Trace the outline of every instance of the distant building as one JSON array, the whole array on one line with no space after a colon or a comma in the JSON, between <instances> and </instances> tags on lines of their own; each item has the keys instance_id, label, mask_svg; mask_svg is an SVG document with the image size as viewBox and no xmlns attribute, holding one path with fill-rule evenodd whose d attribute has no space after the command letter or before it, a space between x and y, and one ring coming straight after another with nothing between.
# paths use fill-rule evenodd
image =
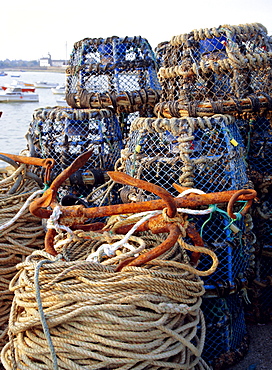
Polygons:
<instances>
[{"instance_id":1,"label":"distant building","mask_svg":"<svg viewBox=\"0 0 272 370\"><path fill-rule=\"evenodd\" d=\"M42 57L44 58L40 58L39 63L40 61L40 67L47 67L51 66L51 60L48 58Z\"/></svg>"},{"instance_id":2,"label":"distant building","mask_svg":"<svg viewBox=\"0 0 272 370\"><path fill-rule=\"evenodd\" d=\"M66 61L64 60L52 60L50 53L48 53L48 57L44 57L40 58L39 63L40 61L40 67L65 67L66 65Z\"/></svg>"},{"instance_id":3,"label":"distant building","mask_svg":"<svg viewBox=\"0 0 272 370\"><path fill-rule=\"evenodd\" d=\"M61 67L66 66L66 61L64 60L52 60L52 66L55 67Z\"/></svg>"}]
</instances>

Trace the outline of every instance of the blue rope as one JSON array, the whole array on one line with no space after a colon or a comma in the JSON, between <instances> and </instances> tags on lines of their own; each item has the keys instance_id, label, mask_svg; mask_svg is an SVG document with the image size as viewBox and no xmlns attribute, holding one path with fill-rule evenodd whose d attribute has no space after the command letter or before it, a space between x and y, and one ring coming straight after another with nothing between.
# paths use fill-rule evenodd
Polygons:
<instances>
[{"instance_id":1,"label":"blue rope","mask_svg":"<svg viewBox=\"0 0 272 370\"><path fill-rule=\"evenodd\" d=\"M59 369L57 361L57 357L48 326L46 320L45 315L43 309L40 290L39 281L39 271L43 264L50 263L54 263L58 261L61 257L60 255L56 260L53 261L49 260L43 260L38 263L35 269L34 280L35 288L36 300L38 305L38 309L43 329L50 351L53 361L53 370L57 370Z\"/></svg>"}]
</instances>

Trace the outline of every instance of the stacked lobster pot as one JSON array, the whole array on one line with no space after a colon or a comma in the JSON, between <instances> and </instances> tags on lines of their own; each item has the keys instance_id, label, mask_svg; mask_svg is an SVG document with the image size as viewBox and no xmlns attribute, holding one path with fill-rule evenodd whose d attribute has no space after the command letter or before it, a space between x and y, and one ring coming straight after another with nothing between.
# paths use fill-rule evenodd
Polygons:
<instances>
[{"instance_id":1,"label":"stacked lobster pot","mask_svg":"<svg viewBox=\"0 0 272 370\"><path fill-rule=\"evenodd\" d=\"M256 230L254 231L257 237L256 268L255 278L250 285L249 295L250 303L247 307L246 313L248 321L251 321L264 324L272 320L272 282L271 278L272 274L272 194L271 192L272 188L271 184L263 183L265 186L261 187L259 202L255 206L253 210L253 219Z\"/></svg>"},{"instance_id":2,"label":"stacked lobster pot","mask_svg":"<svg viewBox=\"0 0 272 370\"><path fill-rule=\"evenodd\" d=\"M141 37L129 37L121 38L114 36L104 39L100 38L90 39L84 39L74 44L74 48L70 58L70 66L66 69L67 79L67 91L66 98L69 105L75 108L109 108L114 111L118 118L122 129L123 137L127 137L129 127L134 118L138 116L145 117L153 116L153 111L155 104L159 101L161 90L157 75L157 69L156 58L152 49L147 40Z\"/></svg>"},{"instance_id":3,"label":"stacked lobster pot","mask_svg":"<svg viewBox=\"0 0 272 370\"><path fill-rule=\"evenodd\" d=\"M132 123L129 140L122 152L118 169L137 178L147 180L163 187L175 195L177 187L173 188L171 184L175 183L185 188L195 188L199 191L208 192L220 192L233 189L237 190L253 188L253 183L248 174L248 168L246 160L247 144L241 131L241 122L257 112L262 116L268 110L271 103L269 92L271 90L270 41L265 28L259 24L247 24L236 26L226 25L211 29L195 30L190 33L173 37L171 41L160 44L157 49L160 68L158 74L162 90L161 99L154 109L157 118L138 118ZM189 219L196 227L202 237L204 246L214 251L219 258L219 265L214 273L203 277L206 290L206 294L202 305L207 326L207 332L203 358L216 369L221 368L223 362L230 365L244 355L248 343L242 295L246 295L246 288L255 268L255 239L251 214L242 202L230 217L225 207L219 204L205 213L192 214ZM123 202L152 199L152 195L143 190L139 191L131 186L126 186L120 191ZM210 262L202 255L197 268L205 270L209 267ZM218 346L218 336L223 340Z\"/></svg>"},{"instance_id":4,"label":"stacked lobster pot","mask_svg":"<svg viewBox=\"0 0 272 370\"><path fill-rule=\"evenodd\" d=\"M125 172L134 177L146 180L161 186L174 195L178 195L177 190L172 187L173 182L180 185L181 191L190 188L196 188L200 191L207 193L214 193L247 188L249 184L244 157L244 151L243 140L233 117L225 115L215 115L211 117L155 118L139 118L132 123L130 139L122 152L119 170ZM242 202L240 209L235 209L235 219L230 218L225 207L218 205L190 214L189 219L190 223L194 224L202 237L205 247L215 252L219 260L219 265L213 273L202 277L205 283L206 293L202 305L207 325L207 332L203 355L207 361L213 360L213 366L221 362L222 354L231 352L230 359L237 360L232 353L240 345L244 348L247 340L243 308L240 296L236 292L247 282L247 275L253 267L252 224L250 214L244 215ZM140 191L130 186L126 186L120 191L122 202L152 200L152 195L144 190ZM206 254L202 254L197 267L202 271L208 271L211 267L211 258ZM224 312L229 303L228 313L233 312L232 308L239 309L239 314L235 315L235 320L229 321L229 315ZM214 346L214 341L218 339L215 333L208 333L215 330L223 338L219 346ZM235 323L236 337L234 341L230 339L230 327ZM216 314L219 300L223 318ZM220 324L216 321L219 317Z\"/></svg>"},{"instance_id":5,"label":"stacked lobster pot","mask_svg":"<svg viewBox=\"0 0 272 370\"><path fill-rule=\"evenodd\" d=\"M258 203L254 205L253 214L253 218L257 240L256 247L256 277L251 285L250 294L250 301L253 303L247 306L247 312L249 320L263 323L272 320L272 296L271 273L272 241L272 197L271 193L272 187L272 166L271 162L272 148L272 122L271 118L272 102L271 96L269 108L262 114L257 112L246 119L240 120L247 142L247 160L249 168L249 175L258 194Z\"/></svg>"},{"instance_id":6,"label":"stacked lobster pot","mask_svg":"<svg viewBox=\"0 0 272 370\"><path fill-rule=\"evenodd\" d=\"M52 108L43 108L35 110L33 114L33 119L28 129L27 138L29 144L30 156L44 158L51 158L56 162L51 173L51 181L55 179L62 171L69 167L76 158L86 151L92 150L92 155L86 164L72 175L59 189L59 195L62 200L63 205L79 204L90 205L109 204L117 201L117 192L107 192L108 177L105 171L114 169L115 161L119 158L122 147L122 139L119 122L110 109L77 109L69 107L56 107Z\"/></svg>"},{"instance_id":7,"label":"stacked lobster pot","mask_svg":"<svg viewBox=\"0 0 272 370\"><path fill-rule=\"evenodd\" d=\"M245 24L247 25L231 26L227 25L216 28L195 30L189 33L173 37L171 41L159 49L162 66L158 74L162 89L162 96L161 101L157 106L157 111L163 116L168 117L172 116L179 117L186 115L193 116L209 116L216 113L233 115L249 112L262 112L268 109L271 104L270 92L271 88L271 41L264 26L260 24Z\"/></svg>"},{"instance_id":8,"label":"stacked lobster pot","mask_svg":"<svg viewBox=\"0 0 272 370\"><path fill-rule=\"evenodd\" d=\"M118 202L118 191L109 183L106 171L113 170L116 160L119 158L130 120L140 112L144 116L148 116L159 99L160 93L160 88L157 76L155 57L147 40L140 37L128 37L124 38L112 37L105 39L91 39L87 38L75 43L70 58L69 65L66 71L66 100L69 108L59 107L39 109L34 112L33 119L27 134L31 155L44 158L50 157L57 161L52 173L53 178L66 168L82 153L89 150L93 150L93 154L85 165L70 178L70 183L60 189L60 195L63 199L63 204L82 203L93 205L111 204Z\"/></svg>"}]
</instances>

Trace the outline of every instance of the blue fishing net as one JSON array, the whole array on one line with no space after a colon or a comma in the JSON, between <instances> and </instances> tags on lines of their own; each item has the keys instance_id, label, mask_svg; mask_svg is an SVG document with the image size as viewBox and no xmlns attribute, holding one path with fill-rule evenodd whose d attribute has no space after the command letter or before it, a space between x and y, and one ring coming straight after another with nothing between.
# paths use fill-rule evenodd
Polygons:
<instances>
[{"instance_id":1,"label":"blue fishing net","mask_svg":"<svg viewBox=\"0 0 272 370\"><path fill-rule=\"evenodd\" d=\"M57 107L36 110L33 115L33 119L29 126L27 138L31 156L43 158L53 158L56 163L52 171L52 180L72 163L78 156L87 151L91 150L93 151L89 159L75 175L71 176L70 181L69 191L80 195L87 195L91 189L98 187L107 181L106 172L114 169L115 162L119 159L121 150L123 146L121 129L117 117L109 110L104 109L98 110L64 108ZM87 175L91 171L93 178L93 182L90 186L83 183L82 176Z\"/></svg>"},{"instance_id":2,"label":"blue fishing net","mask_svg":"<svg viewBox=\"0 0 272 370\"><path fill-rule=\"evenodd\" d=\"M248 343L247 330L245 322L243 303L241 297L237 294L232 294L224 298L215 297L213 298L203 298L201 308L205 317L206 327L206 336L205 343L202 355L203 359L216 370L222 369L223 367L230 366L239 361L246 353L248 349Z\"/></svg>"},{"instance_id":3,"label":"blue fishing net","mask_svg":"<svg viewBox=\"0 0 272 370\"><path fill-rule=\"evenodd\" d=\"M122 154L120 171L124 172L134 177L151 182L164 188L174 195L178 194L171 184L175 183L187 187L194 187L206 192L213 192L240 189L248 186L248 178L246 172L245 154L243 141L235 121L229 116L218 115L211 118L195 119L191 118L175 119L137 119L132 123L129 136ZM127 186L123 192L123 201L128 201L129 191L137 193L139 199L152 199L154 195Z\"/></svg>"},{"instance_id":4,"label":"blue fishing net","mask_svg":"<svg viewBox=\"0 0 272 370\"><path fill-rule=\"evenodd\" d=\"M189 218L190 222L194 223L195 227L199 231L204 243L204 246L213 251L214 251L219 261L217 269L210 275L201 277L204 282L207 295L216 294L220 294L220 291L228 292L236 290L242 280L246 280L247 274L254 266L254 249L251 243L251 236L246 227L247 222L244 216L238 217L235 221L230 218L224 210L216 207L215 211L209 215L193 217ZM202 271L206 271L211 267L212 263L211 257L205 254L201 254L197 268Z\"/></svg>"},{"instance_id":5,"label":"blue fishing net","mask_svg":"<svg viewBox=\"0 0 272 370\"><path fill-rule=\"evenodd\" d=\"M268 35L266 28L262 25L257 23L237 25L225 25L207 29L194 30L186 34L175 36L167 43L162 43L156 49L160 65L158 75L162 90L161 102L177 102L187 104L194 102L218 102L234 100L238 101L253 94L258 95L261 91L270 95L271 85L271 67L268 54L272 49L271 39ZM224 105L225 113L229 112L228 107Z\"/></svg>"},{"instance_id":6,"label":"blue fishing net","mask_svg":"<svg viewBox=\"0 0 272 370\"><path fill-rule=\"evenodd\" d=\"M69 103L82 108L92 108L95 100L96 102L96 107L103 108L110 105L115 111L120 112L125 111L129 113L140 110L142 116L149 116L153 109L155 103L158 102L159 96L156 92L160 92L161 88L157 76L157 67L156 58L148 41L141 37L129 37L121 38L115 36L106 38L87 38L75 43L69 62L69 66L66 71L67 79L67 97ZM122 98L124 103L121 102Z\"/></svg>"}]
</instances>

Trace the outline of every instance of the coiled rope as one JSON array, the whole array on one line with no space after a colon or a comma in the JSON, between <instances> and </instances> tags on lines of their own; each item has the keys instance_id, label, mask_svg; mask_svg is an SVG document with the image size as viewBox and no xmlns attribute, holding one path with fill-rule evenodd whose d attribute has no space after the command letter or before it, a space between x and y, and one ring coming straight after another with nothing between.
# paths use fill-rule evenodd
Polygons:
<instances>
[{"instance_id":1,"label":"coiled rope","mask_svg":"<svg viewBox=\"0 0 272 370\"><path fill-rule=\"evenodd\" d=\"M42 251L36 251L17 267L19 271L10 284L10 289L15 293L9 322L10 341L2 350L1 359L6 369L81 369L101 369L109 367L115 369L173 368L180 369L209 369L201 357L205 336L205 328L203 315L200 309L201 297L204 293L203 282L195 275L183 270L182 266L178 262L162 260L154 260L142 267L126 267L120 272L116 273L114 267L86 261L77 261L69 262L60 260ZM50 351L39 313L35 276L38 276L39 292L42 305L43 317L49 329L49 333L53 348L53 356ZM54 358L57 365L53 367Z\"/></svg>"},{"instance_id":2,"label":"coiled rope","mask_svg":"<svg viewBox=\"0 0 272 370\"><path fill-rule=\"evenodd\" d=\"M45 234L40 220L28 212L28 205L31 199L41 192L35 181L26 177L27 172L26 165L17 166L15 162L14 167L1 168L0 177L0 270L0 349L4 346L8 338L7 333L10 308L13 297L13 293L9 291L9 285L10 281L17 271L16 264L22 262L26 256L31 254L33 250L42 248Z\"/></svg>"},{"instance_id":3,"label":"coiled rope","mask_svg":"<svg viewBox=\"0 0 272 370\"><path fill-rule=\"evenodd\" d=\"M169 219L164 209L163 211L144 212L136 214L110 218L106 227L110 227L110 230L101 234L93 231L86 232L81 230L73 231L65 226L59 225L57 220L59 216L57 206L52 215L48 221L48 227L56 229L57 235L54 242L54 248L68 260L83 259L93 262L98 262L104 265L111 265L116 264L130 257L135 256L151 247L158 246L166 238L166 234L163 233L158 236L153 236L153 243L150 244L144 240L150 241L150 232L142 233L140 238L132 235L142 223L155 215L162 214L167 222L174 222L179 225L182 233L178 240L179 247L178 255L181 259L177 260L178 262L187 262L181 265L183 269L199 276L207 276L213 273L217 269L218 263L218 259L215 253L206 247L189 245L183 239L186 235L186 229L188 225L187 216L180 213L173 219ZM208 270L204 271L200 271L190 265L188 256L186 254L187 249L188 251L202 253L209 255L212 260L212 264ZM126 235L121 235L114 233L115 228L130 224L135 224ZM200 210L178 209L179 212L187 212L193 214L208 214L214 210L210 208L206 210ZM174 245L170 250L159 257L163 259L167 259L176 260L175 256L171 250L178 250ZM197 189L188 189L179 195L183 196L191 192L196 193L204 193ZM67 233L62 233L63 229Z\"/></svg>"}]
</instances>

